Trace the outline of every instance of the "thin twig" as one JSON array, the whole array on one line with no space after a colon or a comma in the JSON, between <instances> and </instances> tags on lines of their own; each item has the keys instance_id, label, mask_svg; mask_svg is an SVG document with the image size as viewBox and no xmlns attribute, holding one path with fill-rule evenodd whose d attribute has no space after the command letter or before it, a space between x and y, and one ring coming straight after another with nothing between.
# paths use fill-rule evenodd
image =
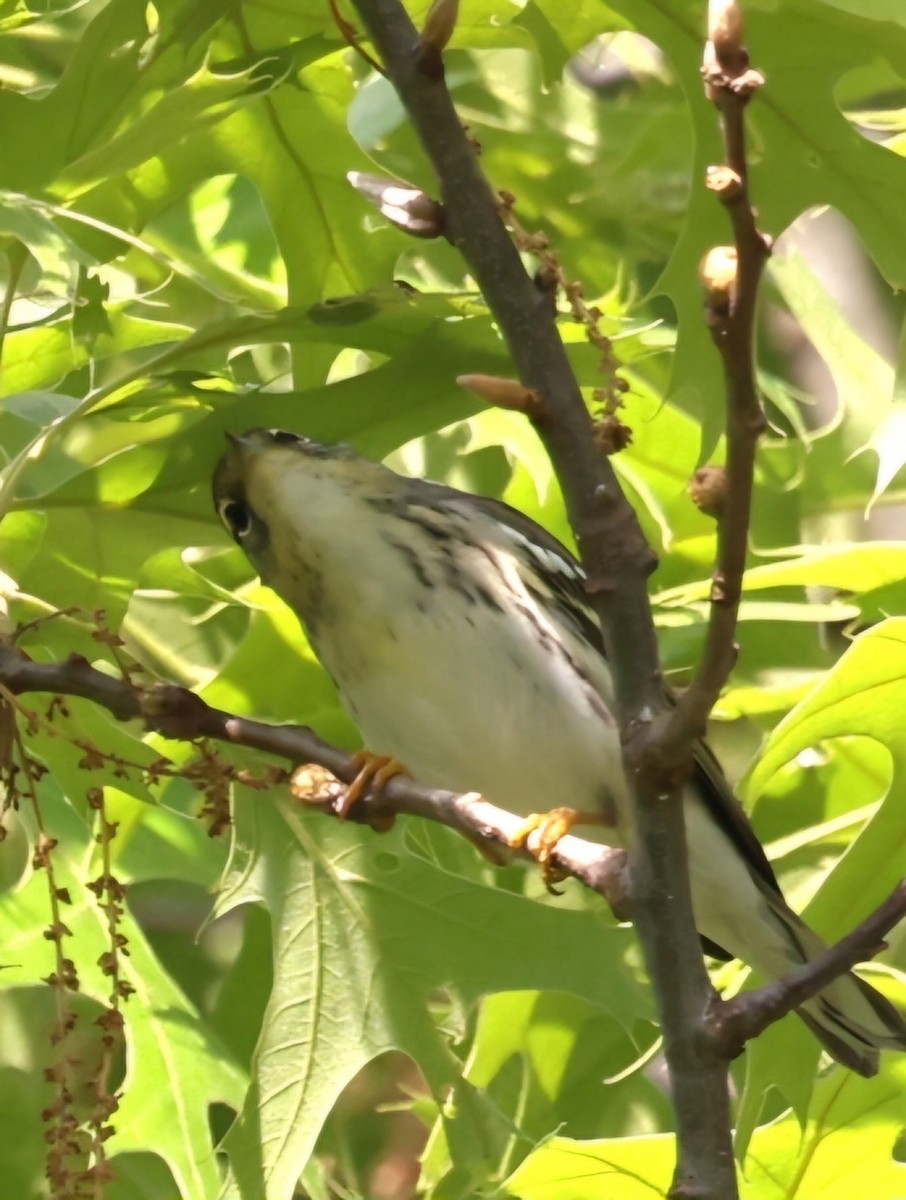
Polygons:
<instances>
[{"instance_id":1,"label":"thin twig","mask_svg":"<svg viewBox=\"0 0 906 1200\"><path fill-rule=\"evenodd\" d=\"M906 914L906 882L901 881L882 904L852 931L818 957L783 978L714 1006L708 1021L709 1030L713 1037L723 1043L729 1056L735 1055L747 1041L757 1036L768 1026L802 1005L857 964L868 961L887 947L883 938Z\"/></svg>"},{"instance_id":2,"label":"thin twig","mask_svg":"<svg viewBox=\"0 0 906 1200\"><path fill-rule=\"evenodd\" d=\"M722 360L726 386L726 486L722 492L717 531L717 550L708 627L701 657L691 683L665 721L659 740L666 754L704 733L707 719L736 661L735 635L746 559L756 448L766 423L757 388L754 351L754 332L758 287L770 250L770 241L758 230L749 194L744 115L747 103L764 79L749 67L747 54L741 43L741 17L733 39L717 48L709 41L703 73L709 95L719 112L727 163L710 171L708 183L727 209L733 231L736 264L735 279L725 302L710 295L706 304L706 318Z\"/></svg>"},{"instance_id":3,"label":"thin twig","mask_svg":"<svg viewBox=\"0 0 906 1200\"><path fill-rule=\"evenodd\" d=\"M328 0L328 4L332 17L337 28L349 47L355 51L367 64L379 74L384 75L384 71L380 64L369 54L361 44L356 28L341 15L337 0Z\"/></svg>"},{"instance_id":4,"label":"thin twig","mask_svg":"<svg viewBox=\"0 0 906 1200\"><path fill-rule=\"evenodd\" d=\"M8 241L6 249L6 254L8 269L8 276L7 285L0 308L0 362L2 362L3 348L9 328L12 307L16 297L18 283L25 265L28 260L28 252L25 246L19 241Z\"/></svg>"}]
</instances>

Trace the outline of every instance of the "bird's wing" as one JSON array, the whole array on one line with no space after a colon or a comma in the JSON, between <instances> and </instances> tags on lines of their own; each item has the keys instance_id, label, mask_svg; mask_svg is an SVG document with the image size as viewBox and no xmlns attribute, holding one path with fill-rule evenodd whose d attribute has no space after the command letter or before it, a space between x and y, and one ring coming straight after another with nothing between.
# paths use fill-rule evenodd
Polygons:
<instances>
[{"instance_id":1,"label":"bird's wing","mask_svg":"<svg viewBox=\"0 0 906 1200\"><path fill-rule=\"evenodd\" d=\"M544 572L545 580L561 605L560 616L565 612L574 630L606 658L601 629L596 615L589 604L585 587L585 574L579 562L563 544L529 517L501 501L484 497L470 496L466 502L494 519L516 536L517 549L527 548L534 556L536 569ZM750 870L769 891L782 895L772 867L718 760L706 742L696 742L693 782L713 820L728 838ZM456 490L443 488L447 501L463 512L463 495ZM669 689L664 689L668 703L676 703Z\"/></svg>"},{"instance_id":2,"label":"bird's wing","mask_svg":"<svg viewBox=\"0 0 906 1200\"><path fill-rule=\"evenodd\" d=\"M701 740L696 743L695 754L694 782L698 785L700 794L709 812L760 880L780 897L782 893L772 867L745 811L736 796L718 760L706 742Z\"/></svg>"},{"instance_id":3,"label":"bird's wing","mask_svg":"<svg viewBox=\"0 0 906 1200\"><path fill-rule=\"evenodd\" d=\"M585 586L585 573L575 556L554 536L526 515L502 501L482 496L468 496L468 503L489 516L514 537L514 545L510 548L518 558L530 557L534 570L543 577L547 586L560 604L560 620L565 613L575 632L606 658L600 623L588 602ZM528 580L528 587L547 608L551 606L549 599L537 593ZM462 493L449 489L449 502L462 501Z\"/></svg>"}]
</instances>

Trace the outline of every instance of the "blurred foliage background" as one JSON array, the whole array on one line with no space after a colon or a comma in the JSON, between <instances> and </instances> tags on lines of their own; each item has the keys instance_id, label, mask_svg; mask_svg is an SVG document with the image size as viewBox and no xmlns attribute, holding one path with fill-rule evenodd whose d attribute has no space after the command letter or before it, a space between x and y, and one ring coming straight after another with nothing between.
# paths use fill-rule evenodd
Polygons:
<instances>
[{"instance_id":1,"label":"blurred foliage background","mask_svg":"<svg viewBox=\"0 0 906 1200\"><path fill-rule=\"evenodd\" d=\"M348 747L357 737L291 615L257 582L212 515L208 483L226 431L273 425L352 445L399 468L505 498L571 540L545 454L521 417L482 407L453 383L461 372L512 373L492 321L455 251L443 241L415 242L390 226L346 183L347 171L377 171L435 191L429 167L389 85L347 46L323 1L200 0L0 0L0 238L5 299L0 310L0 560L8 622L31 657L55 661L71 655L192 686L212 705L274 721L302 721ZM528 872L492 869L446 831L410 821L383 837L296 810L284 792L236 788L231 836L211 840L199 819L198 747L150 736L83 701L25 697L15 707L30 763L23 802L6 810L0 860L0 1102L4 1131L0 1165L10 1195L153 1200L431 1196L644 1197L667 1185L674 1151L651 1002L633 935L573 886L551 899ZM749 50L769 82L749 111L752 185L762 227L778 239L761 302L758 362L771 427L761 447L738 665L717 713L717 740L793 904L830 939L846 933L906 872L906 620L904 290L906 283L906 14L884 0L753 0L745 5ZM513 193L522 226L543 231L601 316L628 389L622 414L634 438L614 462L661 560L651 585L666 670L680 687L702 641L714 530L685 494L696 466L721 459L722 374L702 318L697 262L730 228L701 182L721 143L699 79L704 2L468 0L446 59L448 83L494 187ZM738 1150L747 1200L901 1196L906 1190L906 1064L891 1059L871 1081L821 1063L812 1038L793 1017L770 1029L735 1066ZM104 1070L122 1095L105 1151L114 1175L77 1182L93 1151L76 1140L60 1180L46 1183L42 1111L53 1126L60 1054L66 1058L74 1121L91 1127L102 1015L110 1004L110 897L85 886L108 868L127 889L121 912L124 1042ZM62 990L49 984L60 944L80 976L63 1050L50 1042ZM564 309L560 327L587 395L601 384L598 355ZM902 1003L906 937L865 971ZM715 975L722 988L744 987L747 972L733 963ZM47 937L56 893L66 932ZM255 755L235 750L230 760L260 774ZM117 823L113 840L96 841L101 820ZM55 840L49 881L41 834ZM5 771L11 802L24 778Z\"/></svg>"}]
</instances>

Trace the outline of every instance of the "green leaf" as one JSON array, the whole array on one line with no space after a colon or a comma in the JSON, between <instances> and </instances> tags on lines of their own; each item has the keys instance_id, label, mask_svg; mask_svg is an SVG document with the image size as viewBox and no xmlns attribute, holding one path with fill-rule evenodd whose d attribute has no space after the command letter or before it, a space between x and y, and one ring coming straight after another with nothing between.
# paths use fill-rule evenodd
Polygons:
<instances>
[{"instance_id":1,"label":"green leaf","mask_svg":"<svg viewBox=\"0 0 906 1200\"><path fill-rule=\"evenodd\" d=\"M851 1073L833 1072L816 1083L804 1131L795 1117L788 1116L754 1133L746 1166L746 1200L844 1200L855 1195L896 1198L906 1187L906 1165L894 1158L894 1149L906 1118L906 1070L901 1057L888 1059L878 1076L865 1080Z\"/></svg>"},{"instance_id":2,"label":"green leaf","mask_svg":"<svg viewBox=\"0 0 906 1200\"><path fill-rule=\"evenodd\" d=\"M32 392L44 388L51 388L70 372L92 361L122 354L147 347L180 341L186 337L187 329L183 325L143 319L111 306L108 310L110 333L99 336L90 348L72 340L68 319L9 334L4 345L3 362L4 388L10 392Z\"/></svg>"},{"instance_id":3,"label":"green leaf","mask_svg":"<svg viewBox=\"0 0 906 1200\"><path fill-rule=\"evenodd\" d=\"M349 48L324 0L233 6L209 0L79 5L2 0L0 243L8 302L2 320L0 571L10 623L43 619L21 637L35 658L104 660L89 611L102 607L144 669L198 687L212 704L272 720L307 720L345 746L358 738L291 614L254 581L212 514L208 485L227 430L285 426L514 503L572 543L561 496L527 422L489 410L454 384L460 373L514 374L511 358L454 244L412 240L386 225L345 182L348 170L383 171L437 192L436 177L396 96ZM131 1035L129 1067L148 1056L123 1136L112 1200L168 1200L218 1187L205 1115L211 1097L238 1106L244 1081L224 1071L225 1045L247 1062L271 984L271 937L277 949L275 981L250 1092L229 1144L246 1196L262 1195L261 1144L275 1191L372 1194L406 1138L379 1139L349 1115L385 1069L366 1066L387 1045L417 1058L435 1093L415 1102L422 1122L438 1121L424 1159L423 1190L465 1200L505 1186L510 1194L662 1195L673 1163L666 1098L628 1063L653 1037L631 940L583 912L573 889L557 903L529 901L524 875L491 871L445 831L412 823L383 839L298 813L258 794L243 801L228 904L248 903L239 959L224 958L215 1022L179 996L160 1038ZM754 815L791 897L830 936L845 931L903 869L902 740L897 730L899 633L863 634L833 672L848 630L905 611L906 551L862 515L903 498L900 369L876 348L902 313L898 292L906 278L905 164L894 64L906 56L906 21L899 0L790 0L746 5L746 43L768 82L746 109L749 176L760 225L775 238L798 216L834 207L874 288L871 338L865 332L855 272L838 307L819 261L779 254L763 296L758 361L773 427L761 442L740 635L742 654L722 713L754 720L718 731L736 770L762 730L771 735ZM686 482L699 461L722 456L723 370L702 316L697 266L706 247L730 239L730 222L700 181L722 154L717 117L701 89L702 4L648 0L469 0L445 55L445 76L493 189L512 192L521 226L540 235L601 315L602 346L564 312L559 326L585 396L612 383L613 360L622 364L624 419L634 442L613 460L661 562L656 580L664 666L687 674L701 646L714 553L714 525L687 501ZM88 785L103 786L120 827L115 862L153 926L215 879L223 852L194 821L199 795L184 777L154 787L79 765L83 751L41 729L34 747L78 806ZM864 1135L883 1200L893 1137L879 1143L867 1112L800 1150L794 1133L815 1086L810 1036L790 1019L751 1047L737 1146L784 1131L750 1188L805 1185L812 1153L841 1154L850 1196L866 1190L853 1174ZM570 59L601 34L632 28L655 41L656 69L600 90L578 82ZM83 741L141 763L162 752L179 768L190 747L143 735L79 701L72 712ZM778 303L803 330L837 390L832 417L811 402L775 320ZM12 1110L0 1166L17 1196L42 1187L41 1147ZM170 1103L160 1057L174 1046L190 1129L171 1108L154 1110L169 1139L166 1164L135 1105ZM4 844L1 903L35 886L21 821ZM1 1087L42 1107L41 1062L0 1058ZM17 956L37 970L45 915L33 900L17 914ZM39 987L25 984L3 1017L41 1046ZM185 946L172 964L190 989L204 975ZM97 915L79 912L88 954L97 952ZM329 1109L330 1139L296 1180ZM168 977L142 957L142 973L168 998ZM91 851L73 807L72 851ZM906 945L893 936L887 962L903 965ZM872 977L893 993L898 979L877 966ZM258 840L248 832L251 808L261 809ZM431 0L408 6L420 27Z\"/></svg>"},{"instance_id":4,"label":"green leaf","mask_svg":"<svg viewBox=\"0 0 906 1200\"><path fill-rule=\"evenodd\" d=\"M872 436L869 444L878 456L878 472L871 503L875 503L890 486L906 462L906 322L901 329L896 376L893 392L893 399L890 410Z\"/></svg>"},{"instance_id":5,"label":"green leaf","mask_svg":"<svg viewBox=\"0 0 906 1200\"><path fill-rule=\"evenodd\" d=\"M218 1101L239 1108L244 1084L242 1073L232 1064L197 1013L161 965L127 908L117 929L127 938L128 956L119 956L120 976L136 990L123 1007L128 1073L121 1102L113 1120L116 1131L107 1144L109 1156L145 1150L166 1160L184 1200L210 1200L218 1185L218 1172L210 1141L207 1106ZM85 887L85 869L100 874L100 861L88 866L93 844L88 829L57 794L50 792L43 798L49 831L61 840L53 855L55 886L68 889L73 902L62 910L72 937L65 939L65 952L76 961L81 993L106 1005L112 982L98 964L102 954L111 948L107 917L94 894ZM0 973L0 988L34 987L55 969L52 943L34 934L50 921L47 874L38 870L17 890L0 897L0 933L8 962L17 964Z\"/></svg>"},{"instance_id":6,"label":"green leaf","mask_svg":"<svg viewBox=\"0 0 906 1200\"><path fill-rule=\"evenodd\" d=\"M797 556L768 564L749 567L744 576L744 590L746 594L755 590L793 586L804 587L829 587L852 593L865 592L885 586L902 579L906 566L906 543L886 542L839 543L831 546L794 548ZM711 583L706 580L698 580L680 588L665 590L656 597L656 603L667 606L707 599Z\"/></svg>"},{"instance_id":7,"label":"green leaf","mask_svg":"<svg viewBox=\"0 0 906 1200\"><path fill-rule=\"evenodd\" d=\"M863 735L877 739L891 751L898 768L906 765L906 733L899 718L900 703L906 695L906 618L892 618L858 636L832 671L789 715L774 732L749 778L747 792L755 797L772 774L797 754L826 738Z\"/></svg>"},{"instance_id":8,"label":"green leaf","mask_svg":"<svg viewBox=\"0 0 906 1200\"><path fill-rule=\"evenodd\" d=\"M378 839L323 818L305 818L283 801L275 808L254 797L239 809L239 839L218 912L249 901L263 901L270 911L274 933L274 984L256 1053L256 1084L228 1141L234 1180L226 1195L264 1195L270 1200L288 1197L328 1112L344 1085L370 1060L387 1049L403 1049L419 1063L438 1097L455 1081L457 1071L429 1015L428 1002L438 988L451 989L469 1005L485 992L535 986L571 991L608 1012L630 1029L645 1005L620 963L627 946L626 931L606 928L595 915L554 910L453 876L409 856L398 833ZM473 1171L488 1175L494 1162L481 1161L481 1141L472 1135ZM264 1190L254 1191L257 1176L263 1175ZM554 941L559 949L554 959L548 948Z\"/></svg>"},{"instance_id":9,"label":"green leaf","mask_svg":"<svg viewBox=\"0 0 906 1200\"><path fill-rule=\"evenodd\" d=\"M899 802L899 789L906 774L906 735L900 715L906 702L906 619L896 617L859 635L838 663L774 731L745 785L748 797L757 797L773 774L800 753L831 738L866 736L884 745L893 760L893 780L887 798L837 866L808 911L809 922L830 936L840 936L880 903L900 879L906 838L906 817Z\"/></svg>"},{"instance_id":10,"label":"green leaf","mask_svg":"<svg viewBox=\"0 0 906 1200\"><path fill-rule=\"evenodd\" d=\"M495 1175L502 1180L539 1144L555 1132L580 1139L618 1132L629 1137L641 1130L670 1129L670 1118L666 1097L640 1070L659 1044L650 1031L637 1025L632 1032L637 1045L611 1016L602 1014L598 1004L564 993L522 991L491 995L482 1001L465 1077L482 1090L501 1112L514 1114L513 1127L502 1144ZM439 1122L423 1156L422 1182L426 1183L441 1176L450 1149Z\"/></svg>"},{"instance_id":11,"label":"green leaf","mask_svg":"<svg viewBox=\"0 0 906 1200\"><path fill-rule=\"evenodd\" d=\"M504 1184L504 1196L526 1200L597 1200L605 1187L609 1200L656 1200L665 1195L669 1187L675 1163L674 1138L668 1134L644 1137L607 1139L583 1142L558 1137L552 1138L531 1155Z\"/></svg>"}]
</instances>

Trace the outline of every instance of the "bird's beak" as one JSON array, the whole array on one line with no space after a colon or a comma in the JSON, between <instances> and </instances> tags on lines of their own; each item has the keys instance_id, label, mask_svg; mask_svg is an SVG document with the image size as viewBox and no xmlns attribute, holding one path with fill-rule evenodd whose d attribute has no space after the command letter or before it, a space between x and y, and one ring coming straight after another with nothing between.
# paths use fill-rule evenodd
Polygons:
<instances>
[{"instance_id":1,"label":"bird's beak","mask_svg":"<svg viewBox=\"0 0 906 1200\"><path fill-rule=\"evenodd\" d=\"M243 480L249 465L259 447L251 433L236 434L226 430L225 435L227 445L216 468L214 480L215 496L223 492L227 485L227 481Z\"/></svg>"},{"instance_id":2,"label":"bird's beak","mask_svg":"<svg viewBox=\"0 0 906 1200\"><path fill-rule=\"evenodd\" d=\"M241 466L262 450L266 449L270 444L270 440L265 430L259 428L250 430L240 434L227 431L225 435L229 445L223 458Z\"/></svg>"},{"instance_id":3,"label":"bird's beak","mask_svg":"<svg viewBox=\"0 0 906 1200\"><path fill-rule=\"evenodd\" d=\"M245 448L254 448L258 443L258 438L255 436L261 432L258 430L251 430L241 434L238 434L227 431L225 435L232 448L240 451Z\"/></svg>"},{"instance_id":4,"label":"bird's beak","mask_svg":"<svg viewBox=\"0 0 906 1200\"><path fill-rule=\"evenodd\" d=\"M274 442L270 431L260 427L248 430L241 434L236 434L226 431L226 437L233 447L239 450L260 450L268 447Z\"/></svg>"}]
</instances>

